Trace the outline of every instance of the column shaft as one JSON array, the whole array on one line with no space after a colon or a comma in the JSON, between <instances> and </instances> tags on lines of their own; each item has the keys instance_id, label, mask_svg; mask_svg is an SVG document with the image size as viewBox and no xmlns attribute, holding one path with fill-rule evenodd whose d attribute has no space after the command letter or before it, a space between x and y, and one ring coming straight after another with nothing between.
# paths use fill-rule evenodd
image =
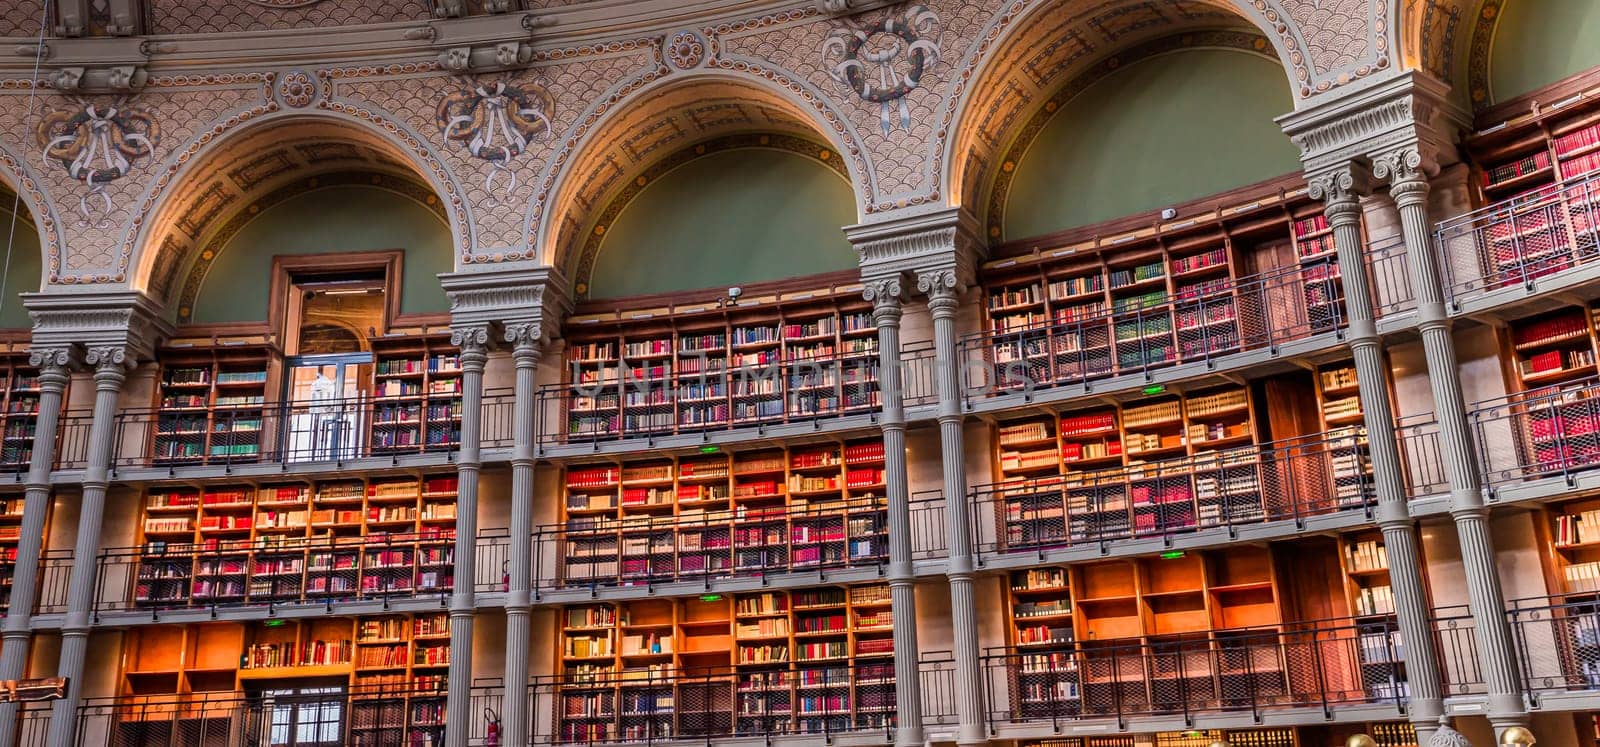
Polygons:
<instances>
[{"instance_id":1,"label":"column shaft","mask_svg":"<svg viewBox=\"0 0 1600 747\"><path fill-rule=\"evenodd\" d=\"M1390 190L1398 210L1417 302L1419 329L1430 374L1429 380L1451 498L1451 511L1459 539L1476 639L1477 656L1488 693L1489 718L1497 733L1510 726L1528 726L1527 712L1490 531L1488 512L1482 498L1482 481L1464 401L1458 360L1445 305L1437 259L1431 243L1426 204L1429 188L1424 174L1401 157L1385 164L1395 178Z\"/></svg>"},{"instance_id":2,"label":"column shaft","mask_svg":"<svg viewBox=\"0 0 1600 747\"><path fill-rule=\"evenodd\" d=\"M475 606L476 549L480 463L480 431L483 379L486 358L487 328L468 328L454 332L452 342L459 346L462 371L462 413L457 467L458 483L453 589L450 605L450 661L446 710L446 744L450 747L467 747L469 728Z\"/></svg>"},{"instance_id":3,"label":"column shaft","mask_svg":"<svg viewBox=\"0 0 1600 747\"><path fill-rule=\"evenodd\" d=\"M69 580L68 609L63 626L58 675L68 678L67 696L53 703L48 739L49 747L71 747L75 739L76 710L82 699L82 684L98 566L96 561L103 522L105 498L109 485L109 469L115 425L115 409L126 374L124 349L91 349L86 361L95 366L95 395L72 568Z\"/></svg>"},{"instance_id":4,"label":"column shaft","mask_svg":"<svg viewBox=\"0 0 1600 747\"><path fill-rule=\"evenodd\" d=\"M1404 678L1410 694L1408 715L1422 745L1437 729L1439 717L1443 712L1437 649L1429 620L1429 605L1424 584L1416 537L1404 487L1404 475L1394 432L1395 420L1390 402L1390 375L1376 331L1361 234L1361 210L1358 199L1347 189L1328 194L1325 210L1333 229L1349 324L1347 333L1357 374L1359 399L1362 406L1378 506L1377 515L1387 553L1397 624L1404 644L1406 669Z\"/></svg>"},{"instance_id":5,"label":"column shaft","mask_svg":"<svg viewBox=\"0 0 1600 747\"><path fill-rule=\"evenodd\" d=\"M890 559L888 573L891 588L896 687L897 725L895 743L901 747L923 745L914 580L910 534L909 494L906 457L906 431L900 381L900 345L901 293L899 279L868 285L868 298L874 302L874 318L878 333L880 367L879 383L882 402L880 423L884 437Z\"/></svg>"},{"instance_id":6,"label":"column shaft","mask_svg":"<svg viewBox=\"0 0 1600 747\"><path fill-rule=\"evenodd\" d=\"M31 637L31 617L38 590L38 575L46 517L50 507L50 473L54 462L57 431L64 390L69 379L63 354L60 361L52 360L41 366L39 405L35 431L36 439L25 487L23 517L13 575L10 604L4 626L3 641L0 645L0 681L23 678ZM0 747L11 747L16 739L18 703L0 704Z\"/></svg>"},{"instance_id":7,"label":"column shaft","mask_svg":"<svg viewBox=\"0 0 1600 747\"><path fill-rule=\"evenodd\" d=\"M958 745L987 744L984 726L984 696L973 573L974 564L964 458L964 418L961 412L958 356L955 317L959 302L954 275L937 274L919 281L919 287L928 292L935 344L943 486L949 553L947 576L950 587L958 725Z\"/></svg>"},{"instance_id":8,"label":"column shaft","mask_svg":"<svg viewBox=\"0 0 1600 747\"><path fill-rule=\"evenodd\" d=\"M502 716L504 743L510 745L527 745L530 733L527 690L529 678L531 631L531 573L535 456L536 370L539 354L536 330L508 331L507 338L515 343L514 438L512 465L509 585L506 604L506 626L505 697Z\"/></svg>"}]
</instances>

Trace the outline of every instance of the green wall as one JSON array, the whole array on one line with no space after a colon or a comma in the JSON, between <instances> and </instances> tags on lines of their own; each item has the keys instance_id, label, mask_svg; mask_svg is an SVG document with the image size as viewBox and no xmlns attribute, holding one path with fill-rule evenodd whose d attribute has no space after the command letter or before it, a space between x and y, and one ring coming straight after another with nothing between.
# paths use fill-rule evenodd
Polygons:
<instances>
[{"instance_id":1,"label":"green wall","mask_svg":"<svg viewBox=\"0 0 1600 747\"><path fill-rule=\"evenodd\" d=\"M267 315L272 256L318 254L405 248L401 310L407 313L448 312L448 302L436 275L453 270L452 238L446 224L431 211L410 199L384 189L361 186L339 186L312 191L275 204L242 228L218 253L201 285L191 317L194 322L262 321Z\"/></svg>"},{"instance_id":2,"label":"green wall","mask_svg":"<svg viewBox=\"0 0 1600 747\"><path fill-rule=\"evenodd\" d=\"M1276 63L1253 54L1221 50L1189 50L1138 61L1098 81L1065 104L1038 135L1017 166L1005 212L1004 231L1007 239L1035 236L1115 218L1202 197L1300 170L1297 151L1273 119L1294 109L1284 69Z\"/></svg>"},{"instance_id":3,"label":"green wall","mask_svg":"<svg viewBox=\"0 0 1600 747\"><path fill-rule=\"evenodd\" d=\"M646 186L623 210L602 241L589 283L590 298L605 298L723 286L807 275L857 267L856 255L840 229L857 221L853 194L847 182L824 165L794 153L754 148L717 152L686 163Z\"/></svg>"},{"instance_id":4,"label":"green wall","mask_svg":"<svg viewBox=\"0 0 1600 747\"><path fill-rule=\"evenodd\" d=\"M1496 101L1507 100L1600 64L1600 3L1595 0L1508 0L1502 8L1491 50L1489 75L1492 95Z\"/></svg>"},{"instance_id":5,"label":"green wall","mask_svg":"<svg viewBox=\"0 0 1600 747\"><path fill-rule=\"evenodd\" d=\"M12 236L9 265L5 278L3 297L0 301L0 329L31 329L32 321L22 304L19 293L39 291L42 278L42 259L40 243L35 224L24 207L21 216L16 220L13 235L11 207L14 197L0 188L0 267L4 267L7 237Z\"/></svg>"}]
</instances>

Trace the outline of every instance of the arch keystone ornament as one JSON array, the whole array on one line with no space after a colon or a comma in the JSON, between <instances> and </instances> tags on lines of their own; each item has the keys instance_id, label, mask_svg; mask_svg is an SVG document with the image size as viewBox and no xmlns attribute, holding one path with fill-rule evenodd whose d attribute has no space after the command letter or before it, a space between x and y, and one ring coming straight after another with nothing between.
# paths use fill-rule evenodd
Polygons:
<instances>
[{"instance_id":1,"label":"arch keystone ornament","mask_svg":"<svg viewBox=\"0 0 1600 747\"><path fill-rule=\"evenodd\" d=\"M120 98L106 105L85 101L76 102L79 108L54 110L45 115L38 125L37 134L42 156L47 166L52 160L65 169L71 178L82 183L88 191L79 195L79 227L109 228L112 224L113 202L106 190L107 185L127 175L142 157L151 157L159 137L159 128L153 117L145 111L126 105L126 100Z\"/></svg>"},{"instance_id":2,"label":"arch keystone ornament","mask_svg":"<svg viewBox=\"0 0 1600 747\"><path fill-rule=\"evenodd\" d=\"M525 152L531 141L549 139L552 126L549 115L553 107L552 97L542 84L536 82L526 86L516 86L503 79L487 83L466 82L462 88L443 97L437 107L436 122L445 138L463 144L470 155L488 163L491 168L484 178L484 188L491 195L490 205L499 205L502 198L509 198L518 183L509 163Z\"/></svg>"},{"instance_id":3,"label":"arch keystone ornament","mask_svg":"<svg viewBox=\"0 0 1600 747\"><path fill-rule=\"evenodd\" d=\"M922 77L940 59L940 19L933 9L917 3L897 12L891 10L875 23L866 26L848 18L825 39L820 50L830 77L849 88L866 102L879 104L881 128L886 135L896 128L911 129L911 116L906 97L921 85Z\"/></svg>"},{"instance_id":4,"label":"arch keystone ornament","mask_svg":"<svg viewBox=\"0 0 1600 747\"><path fill-rule=\"evenodd\" d=\"M689 70L700 66L706 61L709 44L704 36L693 30L681 30L673 35L665 47L665 57L675 69L682 70Z\"/></svg>"}]
</instances>

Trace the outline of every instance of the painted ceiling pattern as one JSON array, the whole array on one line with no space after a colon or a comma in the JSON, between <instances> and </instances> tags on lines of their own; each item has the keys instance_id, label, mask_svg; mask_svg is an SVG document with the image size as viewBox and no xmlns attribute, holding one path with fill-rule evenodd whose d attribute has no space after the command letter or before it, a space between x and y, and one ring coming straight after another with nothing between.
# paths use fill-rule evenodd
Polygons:
<instances>
[{"instance_id":1,"label":"painted ceiling pattern","mask_svg":"<svg viewBox=\"0 0 1600 747\"><path fill-rule=\"evenodd\" d=\"M715 138L763 133L804 140L829 150L849 176L863 221L962 203L981 215L1008 152L1058 92L1161 41L1220 32L1239 34L1284 65L1285 82L1301 104L1336 94L1362 78L1397 73L1409 56L1437 75L1449 70L1475 25L1460 0L911 0L854 13L827 13L816 3L796 3L774 11L567 43L542 45L536 23L530 61L510 72L461 76L442 69L438 50L424 42L368 60L357 54L334 63L233 63L232 67L187 66L171 74L152 62L149 83L135 96L63 96L12 63L0 77L0 179L19 190L44 229L47 282L129 284L174 292L213 230L246 210L256 195L352 162L330 151L317 156L250 136L267 125L293 127L294 141L319 140L365 153L363 170L405 177L433 191L456 239L458 264L528 261L571 266L610 200L671 155ZM437 10L458 7L471 16L499 9L483 0L216 0L209 14L182 12L184 0L143 0L147 30L157 34L224 33L400 23L409 39L431 39ZM0 7L0 37L36 33L41 0L17 0ZM515 0L512 14L592 3L607 12L662 5L654 0ZM103 142L73 129L40 133L40 122L83 124L114 108L121 120ZM1409 28L1400 36L1421 49L1403 51L1389 33L1397 19ZM220 172L199 166L227 162Z\"/></svg>"}]
</instances>

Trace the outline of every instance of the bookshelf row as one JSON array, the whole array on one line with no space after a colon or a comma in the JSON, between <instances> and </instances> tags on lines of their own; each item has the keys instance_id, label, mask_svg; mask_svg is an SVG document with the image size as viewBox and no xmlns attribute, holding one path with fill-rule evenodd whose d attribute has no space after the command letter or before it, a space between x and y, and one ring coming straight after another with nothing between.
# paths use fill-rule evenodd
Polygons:
<instances>
[{"instance_id":1,"label":"bookshelf row","mask_svg":"<svg viewBox=\"0 0 1600 747\"><path fill-rule=\"evenodd\" d=\"M1342 293L1330 230L1325 220L1309 202L1272 217L1256 216L1232 223L1192 221L1192 234L1157 242L1145 241L1097 254L1064 249L1025 257L997 259L985 264L988 358L1002 384L1021 385L1023 376L1035 384L1077 381L1206 358L1264 344L1268 341L1334 329L1342 313Z\"/></svg>"},{"instance_id":2,"label":"bookshelf row","mask_svg":"<svg viewBox=\"0 0 1600 747\"><path fill-rule=\"evenodd\" d=\"M876 331L869 307L853 295L820 302L805 294L805 301L760 308L695 309L674 316L670 322L587 326L570 329L565 379L571 386L565 408L569 436L600 436L703 428L712 425L794 417L802 418L870 410L877 406L878 351Z\"/></svg>"},{"instance_id":3,"label":"bookshelf row","mask_svg":"<svg viewBox=\"0 0 1600 747\"><path fill-rule=\"evenodd\" d=\"M0 385L3 389L3 400L0 404L0 466L19 470L27 467L33 451L41 390L37 370L23 365L25 358L0 358Z\"/></svg>"},{"instance_id":4,"label":"bookshelf row","mask_svg":"<svg viewBox=\"0 0 1600 747\"><path fill-rule=\"evenodd\" d=\"M144 495L132 602L137 606L159 607L287 601L308 598L446 592L453 586L456 475L448 474L256 486L220 486L197 489L152 489Z\"/></svg>"},{"instance_id":5,"label":"bookshelf row","mask_svg":"<svg viewBox=\"0 0 1600 747\"><path fill-rule=\"evenodd\" d=\"M310 377L286 387L285 378L295 373L270 345L260 344L200 349L174 348L161 351L156 423L150 437L150 456L156 464L187 464L249 462L274 452L311 458L318 449L381 454L453 447L459 440L461 393L460 365L457 351L438 336L374 338L371 362L358 364L359 373L325 392L310 384ZM325 444L327 431L339 431L339 444Z\"/></svg>"},{"instance_id":6,"label":"bookshelf row","mask_svg":"<svg viewBox=\"0 0 1600 747\"><path fill-rule=\"evenodd\" d=\"M1019 742L1020 747L1209 747L1220 742L1235 747L1298 747L1316 745L1344 744L1349 736L1359 733L1370 735L1379 747L1418 747L1418 740L1409 721L1364 723L1350 723L1326 726L1286 727L1228 730L1194 730L1148 734L1124 734L1097 736L1056 738L1044 740Z\"/></svg>"},{"instance_id":7,"label":"bookshelf row","mask_svg":"<svg viewBox=\"0 0 1600 747\"><path fill-rule=\"evenodd\" d=\"M21 535L25 501L22 492L0 494L0 611L9 610L15 568Z\"/></svg>"},{"instance_id":8,"label":"bookshelf row","mask_svg":"<svg viewBox=\"0 0 1600 747\"><path fill-rule=\"evenodd\" d=\"M119 689L125 703L132 705L142 701L161 702L172 696L253 692L300 685L307 681L337 685L350 693L349 730L354 744L371 744L404 733L408 744L438 744L442 740L447 679L450 662L448 613L413 614L142 627L128 632L123 645ZM146 715L153 720L171 718L167 709L154 708ZM128 709L132 719L141 718L142 710Z\"/></svg>"},{"instance_id":9,"label":"bookshelf row","mask_svg":"<svg viewBox=\"0 0 1600 747\"><path fill-rule=\"evenodd\" d=\"M558 653L562 669L559 688L558 729L564 740L662 738L679 733L684 720L715 724L713 733L761 734L787 732L814 733L881 727L893 721L893 629L889 589L885 584L709 596L676 601L658 600L566 607L558 614L562 627Z\"/></svg>"},{"instance_id":10,"label":"bookshelf row","mask_svg":"<svg viewBox=\"0 0 1600 747\"><path fill-rule=\"evenodd\" d=\"M565 470L560 532L564 543L562 576L568 583L629 583L668 578L829 567L879 561L887 552L884 453L882 440L863 440L603 464L575 465Z\"/></svg>"}]
</instances>

